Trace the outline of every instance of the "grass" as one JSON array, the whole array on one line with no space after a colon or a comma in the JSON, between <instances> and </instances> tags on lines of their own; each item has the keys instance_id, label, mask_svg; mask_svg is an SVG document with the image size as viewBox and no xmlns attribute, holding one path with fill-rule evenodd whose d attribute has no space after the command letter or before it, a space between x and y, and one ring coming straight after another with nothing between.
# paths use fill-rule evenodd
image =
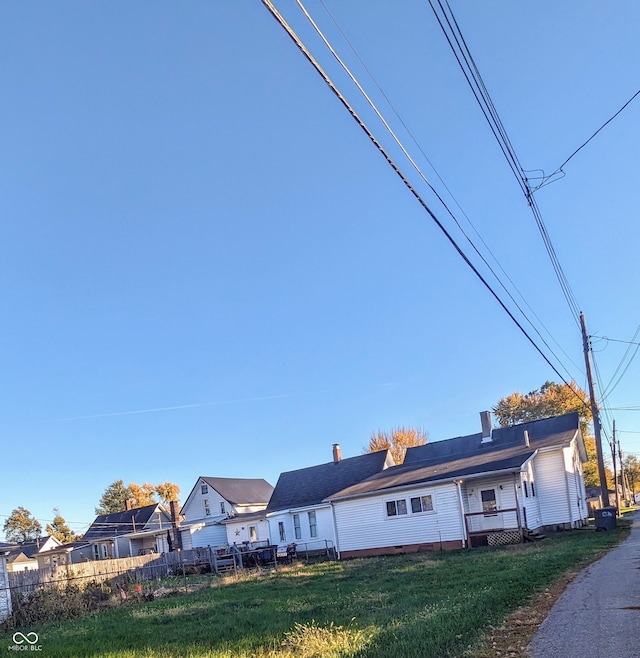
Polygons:
<instances>
[{"instance_id":1,"label":"grass","mask_svg":"<svg viewBox=\"0 0 640 658\"><path fill-rule=\"evenodd\" d=\"M434 554L429 553L361 559L301 566L224 581L212 576L210 586L190 594L142 603L124 602L120 607L79 619L19 629L23 632L37 632L43 651L48 656L72 656L118 658L166 657L243 658L305 658L318 657L435 658L471 656L482 646L483 634L568 570L595 559L627 535L625 527L614 531L597 533L590 529L562 532L540 543ZM0 645L11 642L11 631L0 635Z\"/></svg>"}]
</instances>

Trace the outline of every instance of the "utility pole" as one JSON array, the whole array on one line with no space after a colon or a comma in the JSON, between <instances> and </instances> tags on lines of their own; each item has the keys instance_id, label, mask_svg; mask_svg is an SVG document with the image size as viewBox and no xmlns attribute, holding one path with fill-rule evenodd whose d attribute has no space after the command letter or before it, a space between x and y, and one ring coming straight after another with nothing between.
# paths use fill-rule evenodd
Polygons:
<instances>
[{"instance_id":1,"label":"utility pole","mask_svg":"<svg viewBox=\"0 0 640 658\"><path fill-rule=\"evenodd\" d=\"M615 426L615 418L613 421L613 435L611 447L612 447L613 476L615 495L617 503L618 509L620 506L618 492L617 458L617 454Z\"/></svg>"},{"instance_id":2,"label":"utility pole","mask_svg":"<svg viewBox=\"0 0 640 658\"><path fill-rule=\"evenodd\" d=\"M620 442L618 438L618 451L620 463L621 479L622 485L623 499L626 501L628 498L628 492L626 484L626 475L624 471L623 461L623 457L620 445ZM614 422L614 447L615 445L615 420Z\"/></svg>"},{"instance_id":3,"label":"utility pole","mask_svg":"<svg viewBox=\"0 0 640 658\"><path fill-rule=\"evenodd\" d=\"M599 476L603 506L609 506L609 499L603 455L599 411L594 388L591 366L590 349L584 314L580 313L580 318L582 333L583 347L589 391L593 420Z\"/></svg>"}]
</instances>

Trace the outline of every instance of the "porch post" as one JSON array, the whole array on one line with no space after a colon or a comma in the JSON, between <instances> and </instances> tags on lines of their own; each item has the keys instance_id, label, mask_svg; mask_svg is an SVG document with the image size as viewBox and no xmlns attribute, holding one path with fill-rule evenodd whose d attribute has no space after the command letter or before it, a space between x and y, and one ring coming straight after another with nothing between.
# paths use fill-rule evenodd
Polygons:
<instances>
[{"instance_id":1,"label":"porch post","mask_svg":"<svg viewBox=\"0 0 640 658\"><path fill-rule=\"evenodd\" d=\"M513 475L514 492L515 496L517 521L519 531L521 538L521 542L523 539L523 530L521 514L521 502L518 493L517 479L521 476L519 472L514 472Z\"/></svg>"},{"instance_id":2,"label":"porch post","mask_svg":"<svg viewBox=\"0 0 640 658\"><path fill-rule=\"evenodd\" d=\"M463 480L456 480L455 482L458 492L458 497L460 506L462 538L462 547L465 548L468 546L468 535L467 520L465 516L464 509L464 505L462 495L461 487Z\"/></svg>"}]
</instances>

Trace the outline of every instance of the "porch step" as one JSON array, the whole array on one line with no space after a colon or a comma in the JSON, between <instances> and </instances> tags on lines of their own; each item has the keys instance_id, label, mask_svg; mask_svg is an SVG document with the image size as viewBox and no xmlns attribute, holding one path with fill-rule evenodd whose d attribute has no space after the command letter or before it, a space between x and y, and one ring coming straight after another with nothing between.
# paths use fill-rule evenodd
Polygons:
<instances>
[{"instance_id":1,"label":"porch step","mask_svg":"<svg viewBox=\"0 0 640 658\"><path fill-rule=\"evenodd\" d=\"M523 540L533 542L540 541L546 538L546 535L538 531L531 531L524 528L523 535Z\"/></svg>"}]
</instances>

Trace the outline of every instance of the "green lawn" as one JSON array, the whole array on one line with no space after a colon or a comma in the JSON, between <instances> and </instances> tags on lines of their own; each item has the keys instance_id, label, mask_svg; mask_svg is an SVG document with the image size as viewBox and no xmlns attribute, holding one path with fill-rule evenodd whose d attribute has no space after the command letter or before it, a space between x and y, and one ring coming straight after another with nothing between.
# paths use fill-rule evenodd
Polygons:
<instances>
[{"instance_id":1,"label":"green lawn","mask_svg":"<svg viewBox=\"0 0 640 658\"><path fill-rule=\"evenodd\" d=\"M79 619L24 628L22 633L37 632L43 656L139 657L162 656L224 657L367 656L386 658L442 658L446 656L471 656L482 639L483 632L569 569L594 559L626 536L625 528L597 534L592 528L560 533L540 543L500 548L393 556L298 566L222 582L216 576L210 578L210 586L190 594L143 603L126 602L116 608ZM0 634L0 645L11 645L14 629Z\"/></svg>"}]
</instances>

